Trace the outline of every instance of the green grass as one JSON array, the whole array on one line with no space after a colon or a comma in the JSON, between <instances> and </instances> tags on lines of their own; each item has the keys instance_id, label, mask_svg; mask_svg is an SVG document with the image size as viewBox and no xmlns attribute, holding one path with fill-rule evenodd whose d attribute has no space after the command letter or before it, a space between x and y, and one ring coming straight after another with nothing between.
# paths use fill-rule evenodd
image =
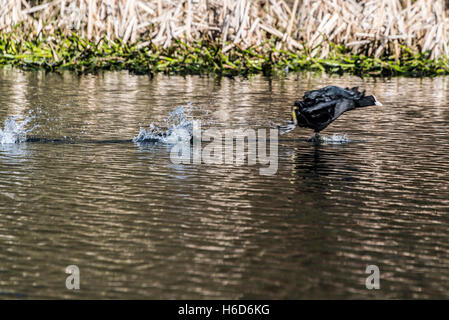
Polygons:
<instances>
[{"instance_id":1,"label":"green grass","mask_svg":"<svg viewBox=\"0 0 449 320\"><path fill-rule=\"evenodd\" d=\"M153 44L139 48L139 42L132 45L103 38L97 43L89 41L75 34L67 35L55 35L50 38L37 39L14 33L0 34L0 66L12 66L27 70L43 69L47 71L57 72L69 70L79 73L93 73L103 70L128 70L133 73L154 75L158 73L186 75L191 74L214 74L228 76L242 76L261 73L267 75L278 73L307 71L324 72L334 74L352 74L362 76L432 76L449 74L449 62L447 58L430 61L428 53L415 53L402 46L401 55L397 60L392 56L385 56L380 59L367 56L351 54L345 47L334 45L330 57L325 59L311 58L307 51L294 53L282 50L276 50L274 42L247 49L236 47L223 54L221 45L207 41L188 44L178 41L167 49L160 48Z\"/></svg>"}]
</instances>

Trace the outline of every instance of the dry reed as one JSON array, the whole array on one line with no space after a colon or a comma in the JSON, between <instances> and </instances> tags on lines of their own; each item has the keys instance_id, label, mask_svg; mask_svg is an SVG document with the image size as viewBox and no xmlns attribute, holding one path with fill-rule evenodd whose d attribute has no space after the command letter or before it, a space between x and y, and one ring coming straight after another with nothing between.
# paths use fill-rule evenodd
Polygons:
<instances>
[{"instance_id":1,"label":"dry reed","mask_svg":"<svg viewBox=\"0 0 449 320\"><path fill-rule=\"evenodd\" d=\"M377 1L333 0L292 0L287 2L283 0L160 0L77 0L73 1L59 0L29 1L23 0L0 0L0 32L7 32L15 30L37 37L43 33L48 36L57 31L67 33L74 32L95 42L105 36L112 40L121 39L128 44L141 39L140 47L152 43L167 49L178 39L189 42L207 39L220 43L224 53L236 46L243 49L254 46L259 46L276 38L274 44L277 48L292 51L307 50L311 56L325 58L331 53L331 43L345 45L353 53L362 53L376 57L392 55L398 58L403 50L402 45L419 52L429 51L432 59L448 55L448 22L443 0L381 0Z\"/></svg>"}]
</instances>

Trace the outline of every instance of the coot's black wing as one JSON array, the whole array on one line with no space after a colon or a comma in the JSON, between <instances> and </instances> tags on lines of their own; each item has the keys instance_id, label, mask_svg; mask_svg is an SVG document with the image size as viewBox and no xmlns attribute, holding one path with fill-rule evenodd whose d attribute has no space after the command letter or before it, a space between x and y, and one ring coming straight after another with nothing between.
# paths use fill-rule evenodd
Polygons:
<instances>
[{"instance_id":1,"label":"coot's black wing","mask_svg":"<svg viewBox=\"0 0 449 320\"><path fill-rule=\"evenodd\" d=\"M298 118L298 125L304 127L310 127L316 131L320 131L327 127L329 124L335 120L342 114L346 111L354 108L355 104L353 99L338 99L334 100L328 101L318 103L310 106L305 106L299 111Z\"/></svg>"},{"instance_id":2,"label":"coot's black wing","mask_svg":"<svg viewBox=\"0 0 449 320\"><path fill-rule=\"evenodd\" d=\"M328 102L336 100L344 99L353 100L357 100L364 96L364 92L358 91L358 86L351 89L348 88L344 89L340 87L336 86L328 86L321 89L309 91L304 94L303 98L303 102L308 106L324 102Z\"/></svg>"},{"instance_id":3,"label":"coot's black wing","mask_svg":"<svg viewBox=\"0 0 449 320\"><path fill-rule=\"evenodd\" d=\"M360 92L357 87L344 89L336 86L328 86L321 89L309 91L304 94L302 101L295 101L297 119L298 126L311 128L318 132L325 128L342 114L347 111L355 108L358 101L365 96L364 91Z\"/></svg>"},{"instance_id":4,"label":"coot's black wing","mask_svg":"<svg viewBox=\"0 0 449 320\"><path fill-rule=\"evenodd\" d=\"M335 109L337 102L342 100L333 100L327 101L319 102L310 106L303 105L303 106L299 111L297 118L298 118L298 125L302 127L308 127L318 131L327 126L327 124L334 120L335 113Z\"/></svg>"}]
</instances>

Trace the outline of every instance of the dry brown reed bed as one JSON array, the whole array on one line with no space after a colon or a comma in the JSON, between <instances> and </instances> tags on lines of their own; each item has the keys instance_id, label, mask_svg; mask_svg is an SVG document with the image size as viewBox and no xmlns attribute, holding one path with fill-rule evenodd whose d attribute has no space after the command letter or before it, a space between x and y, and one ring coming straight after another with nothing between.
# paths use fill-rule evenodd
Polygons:
<instances>
[{"instance_id":1,"label":"dry brown reed bed","mask_svg":"<svg viewBox=\"0 0 449 320\"><path fill-rule=\"evenodd\" d=\"M292 0L287 2L283 0L90 0L51 0L37 1L15 0L0 0L0 32L18 31L32 36L49 35L57 30L67 33L74 32L95 42L105 36L112 40L119 39L129 43L141 40L140 46L152 43L168 49L177 38L186 42L209 39L220 43L224 52L235 46L243 49L254 46L261 46L269 40L277 39L274 45L278 48L292 51L307 50L311 56L325 58L331 53L331 42L345 45L354 53L364 53L375 58L391 54L399 58L403 44L417 52L429 51L432 59L448 55L448 21L443 0L369 0L365 1L345 0Z\"/></svg>"}]
</instances>

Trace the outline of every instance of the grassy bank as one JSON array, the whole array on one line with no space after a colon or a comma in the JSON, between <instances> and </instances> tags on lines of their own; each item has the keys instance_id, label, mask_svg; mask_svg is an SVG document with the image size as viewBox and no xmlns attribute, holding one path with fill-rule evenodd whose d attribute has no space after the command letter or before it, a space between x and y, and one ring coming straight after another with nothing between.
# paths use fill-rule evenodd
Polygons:
<instances>
[{"instance_id":1,"label":"grassy bank","mask_svg":"<svg viewBox=\"0 0 449 320\"><path fill-rule=\"evenodd\" d=\"M167 49L161 48L154 44L137 42L133 44L127 44L119 39L114 41L104 38L94 42L73 33L69 35L59 34L50 37L30 38L14 33L0 35L0 65L17 67L26 70L42 69L55 72L69 70L80 73L90 73L102 70L128 70L134 73L153 75L160 72L168 74L207 74L211 73L227 76L247 75L261 73L266 74L305 71L314 71L340 74L345 73L363 76L393 76L397 75L414 76L431 76L449 74L449 60L445 58L430 59L430 52L417 54L405 47L401 47L401 55L397 57L393 55L380 58L370 57L363 54L355 54L342 45L332 45L329 54L324 58L313 57L308 50L299 50L295 52L277 48L275 38L260 45L243 49L237 45L223 53L222 45L213 41L196 41L188 43L177 40Z\"/></svg>"}]
</instances>

